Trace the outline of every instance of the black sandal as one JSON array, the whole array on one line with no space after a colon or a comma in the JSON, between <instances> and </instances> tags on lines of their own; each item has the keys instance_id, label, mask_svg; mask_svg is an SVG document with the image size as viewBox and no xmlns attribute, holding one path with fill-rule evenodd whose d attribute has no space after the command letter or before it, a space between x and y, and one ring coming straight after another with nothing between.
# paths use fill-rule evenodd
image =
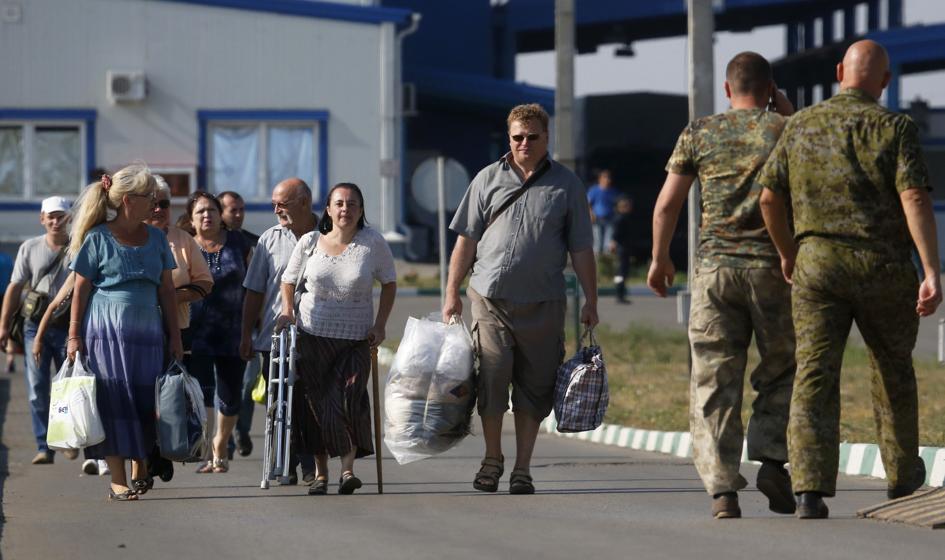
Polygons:
<instances>
[{"instance_id":1,"label":"black sandal","mask_svg":"<svg viewBox=\"0 0 945 560\"><path fill-rule=\"evenodd\" d=\"M498 490L499 480L504 472L504 456L499 458L487 457L481 461L481 467L476 475L472 486L477 490L485 492L495 492Z\"/></svg>"},{"instance_id":2,"label":"black sandal","mask_svg":"<svg viewBox=\"0 0 945 560\"><path fill-rule=\"evenodd\" d=\"M519 469L514 469L510 476L510 481L509 490L510 494L522 495L533 494L535 493L535 488L533 483L533 479L527 471Z\"/></svg>"},{"instance_id":3,"label":"black sandal","mask_svg":"<svg viewBox=\"0 0 945 560\"><path fill-rule=\"evenodd\" d=\"M353 494L355 490L362 487L362 481L349 471L342 474L339 483L338 493L344 495L349 495Z\"/></svg>"},{"instance_id":4,"label":"black sandal","mask_svg":"<svg viewBox=\"0 0 945 560\"><path fill-rule=\"evenodd\" d=\"M308 495L327 495L328 483L327 479L321 478L316 478L311 485L308 490Z\"/></svg>"},{"instance_id":5,"label":"black sandal","mask_svg":"<svg viewBox=\"0 0 945 560\"><path fill-rule=\"evenodd\" d=\"M154 479L152 476L148 476L143 479L132 479L132 487L138 495L142 495L152 488L154 484Z\"/></svg>"}]
</instances>

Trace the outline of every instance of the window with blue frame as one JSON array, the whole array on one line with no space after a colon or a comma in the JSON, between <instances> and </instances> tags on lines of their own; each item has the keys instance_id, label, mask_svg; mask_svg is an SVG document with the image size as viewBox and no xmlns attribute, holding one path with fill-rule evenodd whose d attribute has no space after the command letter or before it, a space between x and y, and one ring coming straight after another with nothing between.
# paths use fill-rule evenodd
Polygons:
<instances>
[{"instance_id":1,"label":"window with blue frame","mask_svg":"<svg viewBox=\"0 0 945 560\"><path fill-rule=\"evenodd\" d=\"M68 118L71 114L67 111L11 111L0 111L0 199L37 199L56 194L68 195L77 193L84 185L88 170L89 154L94 148L91 144L94 116L80 115L81 119Z\"/></svg>"},{"instance_id":2,"label":"window with blue frame","mask_svg":"<svg viewBox=\"0 0 945 560\"><path fill-rule=\"evenodd\" d=\"M216 193L228 190L239 192L246 200L268 200L273 186L285 178L300 177L308 183L317 197L325 176L325 166L327 113L319 111L200 111L198 115L201 129L201 160L206 190Z\"/></svg>"}]
</instances>

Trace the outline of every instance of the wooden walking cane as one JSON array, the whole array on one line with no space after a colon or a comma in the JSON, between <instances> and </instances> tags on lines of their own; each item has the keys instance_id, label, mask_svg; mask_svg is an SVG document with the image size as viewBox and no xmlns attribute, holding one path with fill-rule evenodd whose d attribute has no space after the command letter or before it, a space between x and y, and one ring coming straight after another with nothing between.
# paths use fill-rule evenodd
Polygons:
<instances>
[{"instance_id":1,"label":"wooden walking cane","mask_svg":"<svg viewBox=\"0 0 945 560\"><path fill-rule=\"evenodd\" d=\"M378 494L383 494L382 452L382 444L380 414L379 391L378 368L378 352L377 347L372 347L371 352L371 369L373 393L373 411L375 442L375 449L377 480Z\"/></svg>"}]
</instances>

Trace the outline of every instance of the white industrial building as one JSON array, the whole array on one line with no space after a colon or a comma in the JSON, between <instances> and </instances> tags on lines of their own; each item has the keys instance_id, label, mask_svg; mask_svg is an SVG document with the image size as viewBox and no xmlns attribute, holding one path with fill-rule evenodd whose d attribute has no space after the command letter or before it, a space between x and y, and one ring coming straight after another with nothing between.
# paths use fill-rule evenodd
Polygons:
<instances>
[{"instance_id":1,"label":"white industrial building","mask_svg":"<svg viewBox=\"0 0 945 560\"><path fill-rule=\"evenodd\" d=\"M284 177L301 176L312 186L317 207L332 184L348 180L363 187L368 218L380 231L394 232L401 213L399 197L402 146L400 49L402 38L417 26L410 11L375 6L373 1L323 2L301 0L1 0L0 13L0 240L10 242L38 234L39 200L54 193L74 198L95 168L116 169L140 159L168 178L175 198L175 220L188 193L199 188L214 192L237 190L248 200L246 228L260 233L274 223L269 198L272 186Z\"/></svg>"}]
</instances>

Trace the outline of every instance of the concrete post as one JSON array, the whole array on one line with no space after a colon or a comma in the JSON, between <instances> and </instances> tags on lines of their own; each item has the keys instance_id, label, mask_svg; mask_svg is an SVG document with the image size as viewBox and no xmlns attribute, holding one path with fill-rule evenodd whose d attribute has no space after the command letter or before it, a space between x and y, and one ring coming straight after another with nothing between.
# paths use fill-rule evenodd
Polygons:
<instances>
[{"instance_id":1,"label":"concrete post","mask_svg":"<svg viewBox=\"0 0 945 560\"><path fill-rule=\"evenodd\" d=\"M575 0L555 0L555 40L556 62L555 119L555 161L574 171L577 163L574 147L574 125L573 121L574 101L575 6Z\"/></svg>"}]
</instances>

